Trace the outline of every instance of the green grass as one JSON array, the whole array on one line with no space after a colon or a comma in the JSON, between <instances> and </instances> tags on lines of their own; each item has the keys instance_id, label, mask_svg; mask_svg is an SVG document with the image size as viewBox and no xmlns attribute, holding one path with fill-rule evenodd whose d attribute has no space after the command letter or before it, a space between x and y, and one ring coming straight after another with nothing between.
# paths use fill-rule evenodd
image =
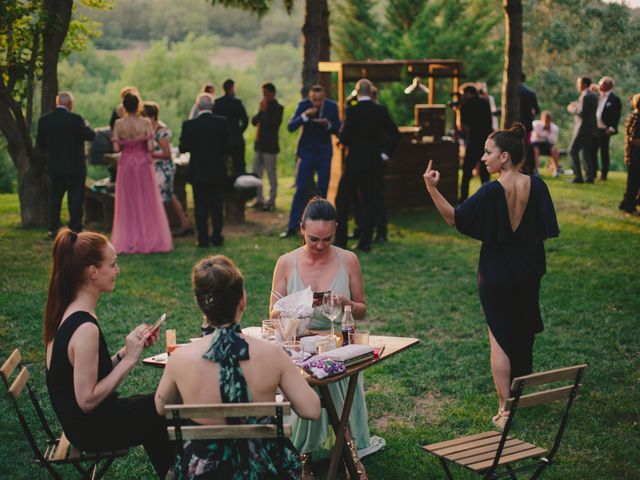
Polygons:
<instances>
[{"instance_id":1,"label":"green grass","mask_svg":"<svg viewBox=\"0 0 640 480\"><path fill-rule=\"evenodd\" d=\"M479 244L450 229L432 208L391 213L390 242L361 257L369 306L367 319L361 323L375 333L420 337L422 344L366 372L365 379L371 431L387 439L386 449L363 460L371 479L427 479L444 478L437 461L420 450L420 445L489 429L497 405L488 363L489 346L475 281ZM624 174L613 173L605 184L574 186L563 180L547 178L559 217L561 237L547 242L548 272L542 281L541 306L546 327L535 344L535 370L541 370L584 362L590 364L555 465L543 478L566 479L631 479L640 477L640 288L638 282L640 259L640 219L622 215L617 209L624 186ZM0 195L0 361L16 346L21 349L49 414L43 371L43 349L40 337L51 245L43 230L21 230L16 195ZM171 314L167 325L177 328L181 341L197 334L201 317L193 299L189 279L190 268L204 253L193 245L193 239L180 239L170 254L120 257L122 272L115 292L102 297L97 311L111 349L120 345L126 333L140 321L153 321L164 310ZM226 244L220 251L237 262L245 276L249 304L243 324L257 326L267 313L272 270L278 256L296 246L298 241L277 239L278 226L284 227L291 191L282 188L279 224L262 230L254 225L241 235L226 234ZM32 463L30 451L7 398L0 399L0 479L46 478ZM107 478L154 478L142 449L137 448L126 458L115 462ZM554 428L550 410L525 412L519 433L534 443L544 441L548 430ZM139 365L119 388L121 395L153 391L161 372ZM473 477L456 469L463 479Z\"/></svg>"}]
</instances>

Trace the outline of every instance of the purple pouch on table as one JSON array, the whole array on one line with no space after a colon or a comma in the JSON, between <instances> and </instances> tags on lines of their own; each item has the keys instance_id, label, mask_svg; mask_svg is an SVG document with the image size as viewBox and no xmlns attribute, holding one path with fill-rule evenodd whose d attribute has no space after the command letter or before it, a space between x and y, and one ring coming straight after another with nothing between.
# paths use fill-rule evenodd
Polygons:
<instances>
[{"instance_id":1,"label":"purple pouch on table","mask_svg":"<svg viewBox=\"0 0 640 480\"><path fill-rule=\"evenodd\" d=\"M316 355L303 362L299 362L297 365L305 370L309 374L319 379L342 373L346 370L342 362L336 361L328 357L320 355Z\"/></svg>"}]
</instances>

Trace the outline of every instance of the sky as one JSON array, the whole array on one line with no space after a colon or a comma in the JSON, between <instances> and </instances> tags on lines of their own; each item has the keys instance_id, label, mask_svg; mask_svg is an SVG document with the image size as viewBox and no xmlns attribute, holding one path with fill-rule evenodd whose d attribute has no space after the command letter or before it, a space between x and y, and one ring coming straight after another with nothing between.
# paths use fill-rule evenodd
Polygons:
<instances>
[{"instance_id":1,"label":"sky","mask_svg":"<svg viewBox=\"0 0 640 480\"><path fill-rule=\"evenodd\" d=\"M604 0L605 2L610 3L626 3L628 6L636 8L640 8L640 0L625 0L624 2L621 0Z\"/></svg>"}]
</instances>

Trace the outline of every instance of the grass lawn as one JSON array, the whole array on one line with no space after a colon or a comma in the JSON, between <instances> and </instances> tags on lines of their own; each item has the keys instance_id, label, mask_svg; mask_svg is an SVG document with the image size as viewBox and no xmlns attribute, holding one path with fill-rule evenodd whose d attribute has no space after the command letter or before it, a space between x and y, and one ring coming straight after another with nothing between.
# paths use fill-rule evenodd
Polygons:
<instances>
[{"instance_id":1,"label":"grass lawn","mask_svg":"<svg viewBox=\"0 0 640 480\"><path fill-rule=\"evenodd\" d=\"M363 460L371 479L426 479L445 478L436 459L424 453L418 446L491 429L490 419L498 407L489 369L489 345L475 280L480 244L449 228L433 208L391 213L390 242L361 257L369 306L367 319L358 325L375 333L420 337L422 344L370 370L364 375L371 431L386 438L387 448ZM589 366L555 464L542 478L567 479L640 479L640 218L622 215L617 209L624 187L624 174L612 173L608 182L591 185L571 185L564 179L546 178L558 212L561 237L547 242L548 273L542 281L541 306L546 327L534 345L536 371L586 362ZM44 239L45 231L20 229L17 195L0 195L0 362L16 347L20 347L49 414L53 417L46 395L41 327L52 243ZM168 254L120 257L121 275L115 292L103 296L97 310L110 348L118 348L129 330L142 321L154 321L163 310L170 314L166 327L178 328L179 342L197 334L201 316L192 298L189 277L191 266L205 254L189 238L176 241L176 249ZM245 275L249 306L243 324L257 326L266 315L273 267L278 256L297 245L297 240L280 240L276 235L285 224L291 192L284 188L278 211L272 223L225 231L226 245L218 251L234 259ZM0 479L47 478L31 461L31 452L5 395L0 400ZM549 414L559 411L554 408L523 413L516 433L534 443L543 442L556 424ZM154 478L143 449L137 447L124 459L115 462L107 478ZM162 372L139 365L119 388L121 395L153 391ZM462 478L473 478L456 468Z\"/></svg>"}]
</instances>

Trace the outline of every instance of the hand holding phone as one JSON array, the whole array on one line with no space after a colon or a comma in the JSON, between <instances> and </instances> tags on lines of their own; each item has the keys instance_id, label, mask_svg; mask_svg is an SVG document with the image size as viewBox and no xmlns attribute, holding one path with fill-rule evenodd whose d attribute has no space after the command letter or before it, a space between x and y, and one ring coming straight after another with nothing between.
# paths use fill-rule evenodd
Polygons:
<instances>
[{"instance_id":1,"label":"hand holding phone","mask_svg":"<svg viewBox=\"0 0 640 480\"><path fill-rule=\"evenodd\" d=\"M155 323L147 330L147 334L148 333L154 332L157 328L158 330L162 324L166 321L167 315L166 313L163 313Z\"/></svg>"}]
</instances>

